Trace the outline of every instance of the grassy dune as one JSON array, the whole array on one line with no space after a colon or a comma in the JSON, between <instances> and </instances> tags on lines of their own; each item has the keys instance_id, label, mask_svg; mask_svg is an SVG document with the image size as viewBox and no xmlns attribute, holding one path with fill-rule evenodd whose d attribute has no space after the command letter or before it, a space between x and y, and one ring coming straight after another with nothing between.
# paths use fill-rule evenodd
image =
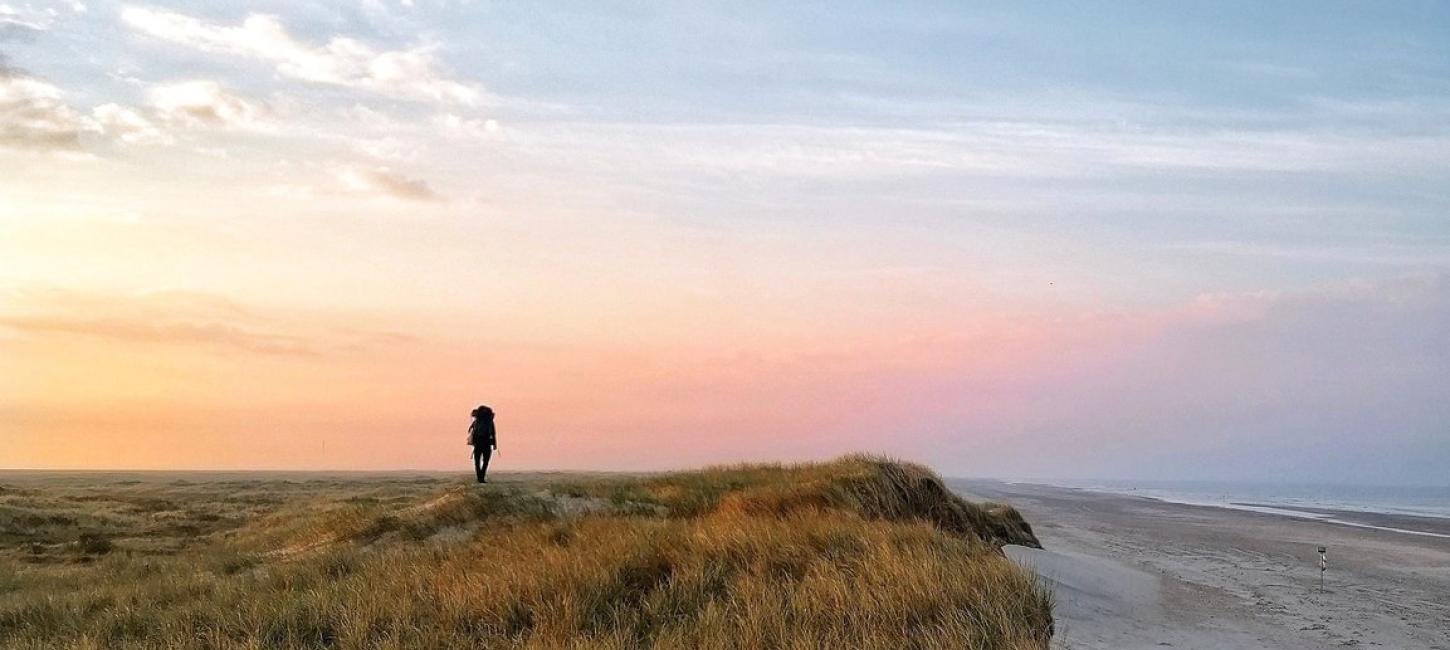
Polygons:
<instances>
[{"instance_id":1,"label":"grassy dune","mask_svg":"<svg viewBox=\"0 0 1450 650\"><path fill-rule=\"evenodd\" d=\"M1010 507L969 504L954 496L927 469L866 457L850 457L826 464L746 466L647 476L502 475L497 483L479 487L443 475L0 475L0 648L926 648L1046 648L1051 634L1050 596L1034 577L999 554L1001 543L1037 544L1025 522Z\"/></svg>"}]
</instances>

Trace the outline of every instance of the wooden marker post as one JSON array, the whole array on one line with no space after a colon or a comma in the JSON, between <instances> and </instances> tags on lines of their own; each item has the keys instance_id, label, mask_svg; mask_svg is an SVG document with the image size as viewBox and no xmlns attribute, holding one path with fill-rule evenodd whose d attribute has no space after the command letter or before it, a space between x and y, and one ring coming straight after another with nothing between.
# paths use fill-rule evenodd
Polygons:
<instances>
[{"instance_id":1,"label":"wooden marker post","mask_svg":"<svg viewBox=\"0 0 1450 650\"><path fill-rule=\"evenodd\" d=\"M1319 564L1320 572L1320 580L1319 591L1323 593L1324 587L1324 575L1327 570L1327 547L1322 545L1318 547L1318 552L1320 556Z\"/></svg>"}]
</instances>

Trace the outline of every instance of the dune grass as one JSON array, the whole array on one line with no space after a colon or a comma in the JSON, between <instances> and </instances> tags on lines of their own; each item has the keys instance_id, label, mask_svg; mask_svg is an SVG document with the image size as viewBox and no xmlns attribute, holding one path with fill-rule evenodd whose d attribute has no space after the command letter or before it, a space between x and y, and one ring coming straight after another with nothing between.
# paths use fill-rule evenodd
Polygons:
<instances>
[{"instance_id":1,"label":"dune grass","mask_svg":"<svg viewBox=\"0 0 1450 650\"><path fill-rule=\"evenodd\" d=\"M742 466L646 476L510 475L480 487L446 476L189 476L0 475L0 648L984 648L1047 648L1052 628L1050 595L1033 577L999 552L1001 543L1037 544L1030 529L1010 507L970 504L949 493L935 475L921 467L859 456L822 464Z\"/></svg>"}]
</instances>

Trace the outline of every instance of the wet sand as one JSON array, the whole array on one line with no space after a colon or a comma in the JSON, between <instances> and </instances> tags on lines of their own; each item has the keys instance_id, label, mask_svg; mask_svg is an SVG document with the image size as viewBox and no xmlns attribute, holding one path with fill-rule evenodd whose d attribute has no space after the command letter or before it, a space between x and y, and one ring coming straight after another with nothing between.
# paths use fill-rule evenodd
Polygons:
<instances>
[{"instance_id":1,"label":"wet sand","mask_svg":"<svg viewBox=\"0 0 1450 650\"><path fill-rule=\"evenodd\" d=\"M1270 510L1277 510L1297 514L1307 515L1344 524L1368 527L1450 539L1450 518L1438 518L1393 514L1376 513L1324 508L1306 507L1301 506L1289 507L1278 505L1251 503L1234 503L1232 505Z\"/></svg>"},{"instance_id":2,"label":"wet sand","mask_svg":"<svg viewBox=\"0 0 1450 650\"><path fill-rule=\"evenodd\" d=\"M1153 648L1316 650L1342 647L1450 650L1450 538L1411 534L1277 514L1168 503L1149 499L1043 486L981 481L952 481L954 487L971 498L1007 501L1021 509L1047 549L1008 548L1010 554L1052 583L1057 594L1058 646L1075 649L1131 650ZM1440 530L1443 522L1335 511L1313 513L1391 528ZM1329 547L1329 570L1319 591L1318 545Z\"/></svg>"}]
</instances>

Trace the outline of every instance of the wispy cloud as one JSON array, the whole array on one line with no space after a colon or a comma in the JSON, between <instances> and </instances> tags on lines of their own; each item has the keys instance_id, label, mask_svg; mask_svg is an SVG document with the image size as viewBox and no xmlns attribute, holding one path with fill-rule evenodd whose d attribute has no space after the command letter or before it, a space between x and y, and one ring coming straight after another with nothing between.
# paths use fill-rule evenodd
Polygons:
<instances>
[{"instance_id":1,"label":"wispy cloud","mask_svg":"<svg viewBox=\"0 0 1450 650\"><path fill-rule=\"evenodd\" d=\"M156 323L110 318L84 318L28 315L0 315L0 326L35 333L56 333L77 334L129 342L171 344L204 344L272 354L310 354L314 352L306 340L291 336L261 332L222 323L181 321Z\"/></svg>"},{"instance_id":2,"label":"wispy cloud","mask_svg":"<svg viewBox=\"0 0 1450 650\"><path fill-rule=\"evenodd\" d=\"M273 64L279 74L303 81L355 88L392 96L462 104L475 104L483 98L482 92L472 85L450 78L438 68L433 47L421 46L403 50L379 50L353 38L338 36L321 45L306 43L293 36L276 16L253 14L236 26L212 24L180 13L130 6L122 12L122 19L135 30L150 36L203 51L248 57Z\"/></svg>"},{"instance_id":3,"label":"wispy cloud","mask_svg":"<svg viewBox=\"0 0 1450 650\"><path fill-rule=\"evenodd\" d=\"M1160 173L1372 171L1386 167L1432 169L1450 152L1450 136L1350 135L1309 131L1265 132L1247 130L1179 131L1171 129L1136 129L1107 124L1065 124L1024 121L990 121L916 127L829 126L802 124L636 124L568 123L519 131L512 139L532 152L609 166L656 166L669 171L707 170L764 175L828 178L909 174L962 174L1029 177L1092 177L1143 170Z\"/></svg>"},{"instance_id":4,"label":"wispy cloud","mask_svg":"<svg viewBox=\"0 0 1450 650\"><path fill-rule=\"evenodd\" d=\"M404 341L408 337L388 332L372 332L350 328L325 328L296 324L289 319L238 304L224 297L204 292L170 290L109 293L30 288L11 292L0 311L0 327L32 336L82 336L126 344L200 346L212 349L290 356L323 354L331 351L356 349L366 345Z\"/></svg>"},{"instance_id":5,"label":"wispy cloud","mask_svg":"<svg viewBox=\"0 0 1450 650\"><path fill-rule=\"evenodd\" d=\"M5 3L0 3L0 40L10 39L23 41L32 39L36 33L48 30L59 12L53 8L47 9L37 9L28 4L16 6Z\"/></svg>"},{"instance_id":6,"label":"wispy cloud","mask_svg":"<svg viewBox=\"0 0 1450 650\"><path fill-rule=\"evenodd\" d=\"M1287 259L1377 265L1393 267L1419 267L1450 266L1450 246L1432 242L1397 243L1362 243L1355 246L1341 245L1290 245L1234 241L1203 241L1166 245L1167 249L1180 251L1246 257L1266 257Z\"/></svg>"},{"instance_id":7,"label":"wispy cloud","mask_svg":"<svg viewBox=\"0 0 1450 650\"><path fill-rule=\"evenodd\" d=\"M443 197L432 189L425 180L409 177L385 167L364 167L350 166L337 169L336 174L339 181L347 191L380 195L408 201L442 201Z\"/></svg>"}]
</instances>

